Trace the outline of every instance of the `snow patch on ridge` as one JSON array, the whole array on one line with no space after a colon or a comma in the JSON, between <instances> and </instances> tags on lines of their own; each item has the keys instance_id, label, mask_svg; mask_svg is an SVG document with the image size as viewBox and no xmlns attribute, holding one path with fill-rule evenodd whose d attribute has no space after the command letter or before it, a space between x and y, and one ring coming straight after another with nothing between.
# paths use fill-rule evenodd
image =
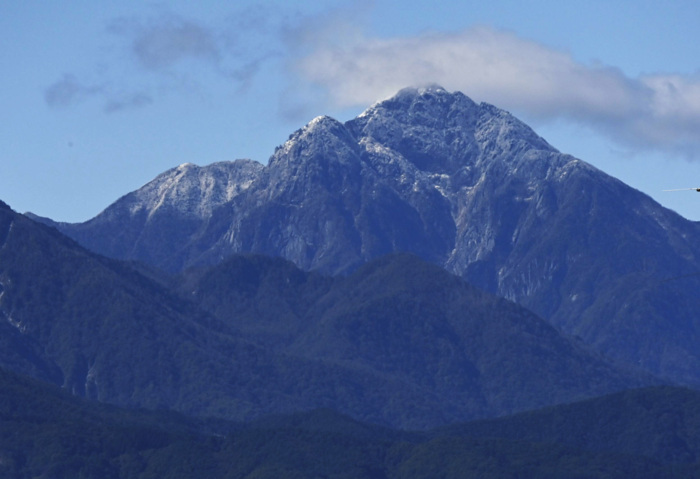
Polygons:
<instances>
[{"instance_id":1,"label":"snow patch on ridge","mask_svg":"<svg viewBox=\"0 0 700 479\"><path fill-rule=\"evenodd\" d=\"M7 322L17 329L23 334L26 332L27 328L25 324L24 325L22 321L18 321L14 319L11 315L7 315Z\"/></svg>"},{"instance_id":2,"label":"snow patch on ridge","mask_svg":"<svg viewBox=\"0 0 700 479\"><path fill-rule=\"evenodd\" d=\"M143 210L147 210L149 219L155 212L165 207L171 208L187 216L203 218L211 214L214 208L231 200L236 196L250 187L258 177L258 173L264 168L261 164L248 160L236 160L238 161L216 163L203 167L190 163L185 163L164 173L134 193L133 203L129 205L129 214L134 215Z\"/></svg>"},{"instance_id":3,"label":"snow patch on ridge","mask_svg":"<svg viewBox=\"0 0 700 479\"><path fill-rule=\"evenodd\" d=\"M320 115L311 120L304 128L310 130L314 128L326 120L327 119L331 118L326 115Z\"/></svg>"}]
</instances>

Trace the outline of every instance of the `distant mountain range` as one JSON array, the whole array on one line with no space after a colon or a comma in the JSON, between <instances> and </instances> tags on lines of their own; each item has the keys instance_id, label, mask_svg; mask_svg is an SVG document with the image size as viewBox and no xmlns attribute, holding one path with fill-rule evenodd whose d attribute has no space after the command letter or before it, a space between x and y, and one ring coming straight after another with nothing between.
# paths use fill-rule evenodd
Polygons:
<instances>
[{"instance_id":1,"label":"distant mountain range","mask_svg":"<svg viewBox=\"0 0 700 479\"><path fill-rule=\"evenodd\" d=\"M191 266L215 265L234 253L254 253L286 258L304 270L346 275L372 259L394 252L409 252L447 269L482 289L514 301L536 313L568 335L575 336L606 357L681 384L700 386L700 325L698 321L700 272L700 226L660 206L648 197L576 158L559 152L509 113L438 87L402 90L394 98L375 104L358 117L343 124L326 116L314 119L274 152L267 166L244 160L201 167L186 164L164 173L144 187L121 198L94 219L80 224L52 224L91 250L115 258L140 261L175 273Z\"/></svg>"}]
</instances>

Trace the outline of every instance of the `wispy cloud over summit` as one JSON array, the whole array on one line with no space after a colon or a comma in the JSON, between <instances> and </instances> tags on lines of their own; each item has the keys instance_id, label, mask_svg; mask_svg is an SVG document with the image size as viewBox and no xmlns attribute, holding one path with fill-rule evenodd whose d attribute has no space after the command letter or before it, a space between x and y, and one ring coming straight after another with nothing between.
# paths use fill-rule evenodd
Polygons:
<instances>
[{"instance_id":1,"label":"wispy cloud over summit","mask_svg":"<svg viewBox=\"0 0 700 479\"><path fill-rule=\"evenodd\" d=\"M407 85L417 85L433 82L452 90L459 90L479 101L486 101L535 119L545 120L562 119L574 121L596 129L622 145L634 149L639 147L669 150L693 157L700 146L700 77L660 74L631 78L615 67L580 63L569 54L507 32L486 27L477 27L451 33L427 33L411 37L379 38L356 36L348 43L314 41L303 46L309 52L296 63L297 71L307 80L324 88L338 106L359 106L389 96Z\"/></svg>"}]
</instances>

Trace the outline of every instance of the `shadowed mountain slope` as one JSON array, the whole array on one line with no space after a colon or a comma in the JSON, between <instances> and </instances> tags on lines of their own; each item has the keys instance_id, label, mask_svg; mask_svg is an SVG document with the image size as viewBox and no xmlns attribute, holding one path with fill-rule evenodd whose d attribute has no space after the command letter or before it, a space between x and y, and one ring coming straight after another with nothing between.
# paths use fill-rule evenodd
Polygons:
<instances>
[{"instance_id":1,"label":"shadowed mountain slope","mask_svg":"<svg viewBox=\"0 0 700 479\"><path fill-rule=\"evenodd\" d=\"M408 387L423 400L414 399L397 410L380 403L386 417L402 414L389 422L424 428L418 417L432 416L431 422L452 422L460 415L477 416L500 414L604 394L625 384L642 384L654 380L638 372L620 370L588 350L582 343L566 338L549 324L516 304L480 291L440 268L409 254L398 254L371 261L349 276L332 279L300 270L287 261L257 256L234 257L207 270L189 271L182 280L180 290L223 322L239 330L252 341L291 356L317 360L356 372L370 372L384 383L375 393L364 392L369 401L377 393Z\"/></svg>"},{"instance_id":2,"label":"shadowed mountain slope","mask_svg":"<svg viewBox=\"0 0 700 479\"><path fill-rule=\"evenodd\" d=\"M413 256L397 255L371 262L347 278L331 278L304 272L284 260L258 257L235 257L208 270L191 271L179 281L179 295L121 263L87 252L70 239L3 206L0 210L0 308L1 340L7 348L0 356L3 366L56 383L74 394L124 406L173 409L190 414L245 419L271 413L284 413L327 407L366 421L398 427L424 428L579 399L654 382L649 377L616 368L520 307L478 291L448 273Z\"/></svg>"}]
</instances>

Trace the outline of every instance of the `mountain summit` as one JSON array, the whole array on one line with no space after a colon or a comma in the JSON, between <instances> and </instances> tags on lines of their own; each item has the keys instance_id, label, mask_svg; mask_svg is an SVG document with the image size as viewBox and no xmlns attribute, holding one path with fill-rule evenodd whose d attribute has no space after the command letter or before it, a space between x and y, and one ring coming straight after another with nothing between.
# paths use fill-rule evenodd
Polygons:
<instances>
[{"instance_id":1,"label":"mountain summit","mask_svg":"<svg viewBox=\"0 0 700 479\"><path fill-rule=\"evenodd\" d=\"M267 166L241 161L171 170L137 191L120 199L91 221L80 224L58 224L58 228L92 250L117 258L140 260L173 272L194 265L216 264L233 253L250 252L285 257L304 269L344 274L375 258L394 251L410 252L442 266L478 286L528 307L568 334L575 335L605 355L684 384L700 385L700 323L692 319L700 308L700 277L665 281L700 270L700 225L685 219L583 161L558 151L517 118L491 105L475 103L463 94L434 87L402 90L394 97L376 104L345 124L328 117L319 117L291 135L273 154ZM213 189L185 188L181 185L202 185L209 181L219 186Z\"/></svg>"}]
</instances>

